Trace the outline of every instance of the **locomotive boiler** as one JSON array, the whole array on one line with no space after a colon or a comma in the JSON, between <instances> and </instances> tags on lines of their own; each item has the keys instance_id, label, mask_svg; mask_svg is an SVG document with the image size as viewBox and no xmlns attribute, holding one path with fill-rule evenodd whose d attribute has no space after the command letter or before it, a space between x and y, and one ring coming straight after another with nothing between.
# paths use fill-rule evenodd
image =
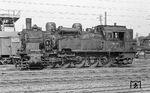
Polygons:
<instances>
[{"instance_id":1,"label":"locomotive boiler","mask_svg":"<svg viewBox=\"0 0 150 93\"><path fill-rule=\"evenodd\" d=\"M16 67L21 70L24 69L28 69L32 67L36 67L43 68L48 67L46 66L53 68L65 68L74 67L78 68L85 67L100 67L114 65L123 65L132 64L132 62L136 52L136 43L133 39L133 31L132 29L128 29L124 26L119 26L115 24L113 25L99 25L91 28L87 28L84 32L80 23L74 23L71 28L60 26L56 29L56 24L53 22L48 22L46 25L46 31L41 31L43 30L35 25L31 28L31 23L32 22L28 21L32 19L27 18L27 29L23 29L23 31L19 33L20 38L21 42L21 47L19 51L18 49L18 54L20 57L20 61L19 59L16 63Z\"/></svg>"}]
</instances>

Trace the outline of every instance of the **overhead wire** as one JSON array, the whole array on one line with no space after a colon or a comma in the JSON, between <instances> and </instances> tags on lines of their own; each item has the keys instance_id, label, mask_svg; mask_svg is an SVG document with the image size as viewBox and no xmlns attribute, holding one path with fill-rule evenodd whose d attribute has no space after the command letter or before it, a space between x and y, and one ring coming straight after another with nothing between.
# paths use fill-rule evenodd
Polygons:
<instances>
[{"instance_id":1,"label":"overhead wire","mask_svg":"<svg viewBox=\"0 0 150 93\"><path fill-rule=\"evenodd\" d=\"M22 4L35 5L40 5L53 6L57 6L70 7L81 8L85 8L98 9L105 9L114 10L118 10L123 11L121 10L126 11L136 11L143 12L147 12L150 10L139 10L132 8L120 8L114 7L110 8L108 7L94 6L78 5L66 4L59 4L49 3L37 2L33 2L29 1L31 2L23 1L17 1L7 0L4 0L0 1L0 2L13 3Z\"/></svg>"},{"instance_id":2,"label":"overhead wire","mask_svg":"<svg viewBox=\"0 0 150 93\"><path fill-rule=\"evenodd\" d=\"M113 7L110 8L102 7L93 6L79 5L63 4L54 4L39 2L34 2L28 1L30 2L24 1L17 1L5 0L1 0L0 2L13 3L22 4L35 5L39 5L54 6L59 6L68 7L83 8L102 9L115 10L119 8ZM84 13L68 12L53 11L37 10L21 9L19 10L24 11L35 13L38 13L38 16L35 17L50 18L50 16L43 16L39 15L39 13L52 14L50 15L57 14L69 15L73 15L88 16L98 16L101 14L95 13ZM136 15L124 15L126 14L122 15L110 15L110 14L107 16L114 17L124 17L122 18L127 17L125 18L129 17L127 18L131 17L135 17L142 18L146 16ZM97 18L85 18L69 17L53 17L53 18L68 19L74 19L79 20L77 19L83 20L81 19L86 20L92 20ZM140 11L142 10L137 10L128 8L124 9L126 8L120 8L120 10L131 11ZM109 1L114 1L112 0L106 0Z\"/></svg>"},{"instance_id":3,"label":"overhead wire","mask_svg":"<svg viewBox=\"0 0 150 93\"><path fill-rule=\"evenodd\" d=\"M75 12L64 12L60 11L62 12L58 11L52 11L38 10L34 10L24 9L20 9L16 10L15 8L15 11L27 11L29 13L30 12L35 13L40 13L44 14L42 13L48 14L52 14L50 15L57 14L70 15L74 15L87 16L98 16L101 14L97 13L83 13L77 12L79 13ZM142 18L146 16L136 15L128 15L122 14L118 15L114 14L116 15L109 14L106 16L119 17L135 17ZM8 11L7 9L0 9L1 12L1 10ZM37 14L39 15L41 14Z\"/></svg>"},{"instance_id":4,"label":"overhead wire","mask_svg":"<svg viewBox=\"0 0 150 93\"><path fill-rule=\"evenodd\" d=\"M68 7L72 8L76 8L91 9L99 9L106 10L123 11L127 11L127 12L129 11L134 13L135 12L141 12L141 15L122 14L118 15L120 14L109 14L106 16L115 17L121 17L123 20L118 21L121 22L119 23L128 22L130 26L131 25L130 22L134 20L128 20L125 18L133 18L135 17L140 18L144 18L146 17L142 15L142 13L146 13L150 12L150 10L145 10L139 9L139 10L135 8L126 8L122 7L120 8L113 6L109 7L95 6L89 5L91 6L85 5L79 5L63 4L57 4L53 3L39 2L25 1L17 0L19 1L14 0L16 1L8 0L0 0L0 2L9 3L20 4L33 5L51 7L64 7L68 8ZM73 20L71 19L76 20L94 20L98 19L96 17L100 15L97 11L97 13L86 13L76 12L60 11L52 10L54 11L46 10L37 10L29 9L31 10L27 9L17 9L15 10L20 10L24 12L28 12L37 13L36 17L35 15L28 15L30 16L25 15L21 15L21 17L33 17L45 19L62 19ZM97 0L97 1L114 2L122 2L119 0ZM65 16L54 16L52 15L56 15L54 14L70 15L69 17ZM85 18L75 16L75 17L72 15L87 16L94 16L92 17L83 17ZM50 15L51 16L43 15L46 14ZM40 14L41 12L42 14L42 15ZM129 3L131 2L126 2Z\"/></svg>"}]
</instances>

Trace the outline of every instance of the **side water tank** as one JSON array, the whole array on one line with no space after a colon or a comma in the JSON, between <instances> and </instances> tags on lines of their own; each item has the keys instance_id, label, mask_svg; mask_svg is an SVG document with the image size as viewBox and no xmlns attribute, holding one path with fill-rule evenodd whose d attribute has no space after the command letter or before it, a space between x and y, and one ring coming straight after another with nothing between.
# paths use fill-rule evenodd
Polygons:
<instances>
[{"instance_id":1,"label":"side water tank","mask_svg":"<svg viewBox=\"0 0 150 93\"><path fill-rule=\"evenodd\" d=\"M82 27L81 23L74 23L72 26L72 28L75 28L80 30L81 31L82 31Z\"/></svg>"},{"instance_id":2,"label":"side water tank","mask_svg":"<svg viewBox=\"0 0 150 93\"><path fill-rule=\"evenodd\" d=\"M57 31L56 30L56 24L53 22L47 22L46 25L46 31L53 32Z\"/></svg>"}]
</instances>

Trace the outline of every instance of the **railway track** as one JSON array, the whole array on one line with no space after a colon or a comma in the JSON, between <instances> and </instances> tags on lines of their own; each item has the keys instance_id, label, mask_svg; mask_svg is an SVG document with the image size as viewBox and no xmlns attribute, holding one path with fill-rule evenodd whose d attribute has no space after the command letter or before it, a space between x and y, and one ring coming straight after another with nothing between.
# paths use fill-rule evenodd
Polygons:
<instances>
[{"instance_id":1,"label":"railway track","mask_svg":"<svg viewBox=\"0 0 150 93\"><path fill-rule=\"evenodd\" d=\"M121 79L125 80L134 78L149 79L150 77L150 75L145 74L141 74L137 73L138 74L129 74L125 75L127 74L123 74L117 75L119 74L103 75L91 75L93 76L87 75L85 75L81 76L83 75L77 76L68 76L56 77L58 76L52 77L45 77L47 78L43 77L31 78L32 77L28 78L24 78L20 79L21 78L15 79L4 79L1 81L0 82L4 87L4 84L15 84L22 83L20 84L27 83L43 83L47 82L48 83L57 82L59 83L64 82L68 82L72 81L70 82L85 81L89 81L104 80L117 80Z\"/></svg>"},{"instance_id":2,"label":"railway track","mask_svg":"<svg viewBox=\"0 0 150 93\"><path fill-rule=\"evenodd\" d=\"M89 87L75 88L69 89L71 88L67 89L59 89L45 90L30 91L27 92L45 92L43 91L50 92L55 92L60 93L58 92L63 93L61 92L68 93L75 93L77 92L82 93L80 92L85 93L96 93L103 92L101 93L108 92L106 93L111 92L112 93L113 92L117 92L115 91L120 92L118 91L127 92L131 92L129 93L133 92L131 93L136 92L146 93L145 92L145 91L148 92L150 92L150 88L149 90L150 86L150 84L146 84L144 85L143 86L143 87L139 89L130 89L129 86L123 86L125 85L119 86L110 86L96 87Z\"/></svg>"},{"instance_id":3,"label":"railway track","mask_svg":"<svg viewBox=\"0 0 150 93\"><path fill-rule=\"evenodd\" d=\"M129 91L129 79L136 78L138 79L139 77L146 81L147 80L150 78L150 76L145 75L147 74L142 74L136 73L138 74L126 74L128 75L123 74L117 75L101 76L93 75L95 76L91 76L85 75L87 76L80 76L64 77L58 78L60 77L46 78L36 78L30 79L32 78L26 79L20 79L4 80L0 82L1 85L0 88L8 87L8 88L13 86L14 87L25 87L24 85L28 84L30 86L37 87L34 84L41 86L42 85L47 85L44 89L44 87L41 87L41 90L36 88L30 89L24 90L23 88L24 91L33 92L42 92L46 91L51 93L52 92L56 92L58 93L58 91L61 93L60 91L65 91L64 93L67 93L67 91L93 91L89 93L98 92L96 93L101 92L108 90L109 91L113 91L118 90L116 91L128 89ZM79 85L83 87L78 88L78 86L75 88L70 88L66 89L65 87L66 87L69 85L74 86L74 84L80 84L81 82L83 83L87 83L87 85L91 82L103 83L101 82L104 81L108 82L108 81L113 81L111 80L115 81L119 81L118 80L126 82L127 83L122 83L125 85L114 86L116 84L112 84L112 86L104 86L100 84L99 84L93 87L93 85L89 85L89 87L86 87L81 85ZM145 87L145 85L150 87L150 84L144 84L143 83L142 88L147 88L149 87ZM57 85L61 88L50 87L52 88L47 87L47 86L51 86L53 85ZM21 91L14 91L16 93L23 92ZM63 86L64 84L65 86L64 88ZM9 92L11 92L10 91L6 91ZM106 82L102 82L104 83ZM108 83L112 83L110 82ZM10 90L12 91L14 90Z\"/></svg>"},{"instance_id":4,"label":"railway track","mask_svg":"<svg viewBox=\"0 0 150 93\"><path fill-rule=\"evenodd\" d=\"M39 93L46 93L44 92L49 93L136 93L134 92L138 93L136 92L143 93L149 93L150 91L150 84L143 84L141 88L133 89L129 88L131 87L127 85L111 86L103 86L89 87L83 86L85 87L75 88L64 88L60 89L62 88L48 89L42 89L32 90L30 89L22 91L23 90L19 91L14 91L12 92L8 91L8 93L36 93L34 92Z\"/></svg>"},{"instance_id":5,"label":"railway track","mask_svg":"<svg viewBox=\"0 0 150 93\"><path fill-rule=\"evenodd\" d=\"M149 75L150 69L149 62L142 63L140 62L135 63L137 64L130 67L121 67L123 68L118 67L104 68L84 68L78 69L74 68L66 69L52 69L36 70L22 71L0 70L0 90L3 90L0 93L149 93L150 91L150 73ZM130 89L130 80L141 80L142 84L142 88L136 89Z\"/></svg>"}]
</instances>

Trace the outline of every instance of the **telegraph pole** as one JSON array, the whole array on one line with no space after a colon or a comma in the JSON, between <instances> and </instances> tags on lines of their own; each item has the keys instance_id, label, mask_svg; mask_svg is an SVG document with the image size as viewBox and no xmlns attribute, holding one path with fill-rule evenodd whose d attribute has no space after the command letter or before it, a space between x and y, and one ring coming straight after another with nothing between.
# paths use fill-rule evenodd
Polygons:
<instances>
[{"instance_id":1,"label":"telegraph pole","mask_svg":"<svg viewBox=\"0 0 150 93\"><path fill-rule=\"evenodd\" d=\"M105 12L105 25L107 25L107 12Z\"/></svg>"},{"instance_id":2,"label":"telegraph pole","mask_svg":"<svg viewBox=\"0 0 150 93\"><path fill-rule=\"evenodd\" d=\"M99 17L100 25L104 25L102 23L102 16L101 13Z\"/></svg>"}]
</instances>

